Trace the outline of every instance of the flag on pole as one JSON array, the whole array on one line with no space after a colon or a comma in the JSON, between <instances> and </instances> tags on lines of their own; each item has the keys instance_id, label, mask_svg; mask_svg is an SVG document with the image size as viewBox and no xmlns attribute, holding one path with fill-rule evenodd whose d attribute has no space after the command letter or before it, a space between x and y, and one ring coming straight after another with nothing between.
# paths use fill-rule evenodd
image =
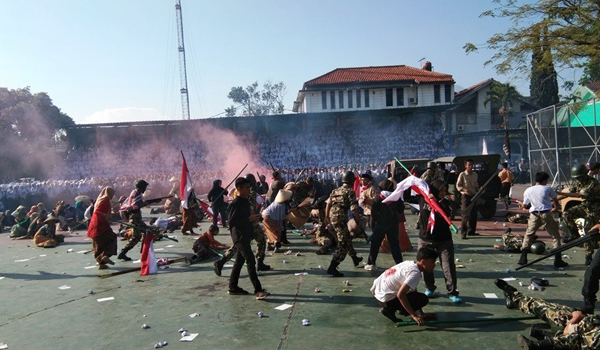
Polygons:
<instances>
[{"instance_id":1,"label":"flag on pole","mask_svg":"<svg viewBox=\"0 0 600 350\"><path fill-rule=\"evenodd\" d=\"M505 135L503 147L503 150L509 161L510 161L511 154L510 145L509 134L508 129L505 129Z\"/></svg>"},{"instance_id":2,"label":"flag on pole","mask_svg":"<svg viewBox=\"0 0 600 350\"><path fill-rule=\"evenodd\" d=\"M151 274L156 274L158 269L156 258L153 246L153 242L155 237L151 232L147 232L145 236L142 248L141 265L140 275L145 276Z\"/></svg>"},{"instance_id":3,"label":"flag on pole","mask_svg":"<svg viewBox=\"0 0 600 350\"><path fill-rule=\"evenodd\" d=\"M402 198L405 191L410 189L419 195L423 196L426 202L429 202L429 187L427 183L423 180L415 176L411 175L399 183L393 193L382 201L384 203L396 201ZM436 209L432 206L430 206L430 213L426 230L432 232L434 227L435 221L435 215Z\"/></svg>"},{"instance_id":4,"label":"flag on pole","mask_svg":"<svg viewBox=\"0 0 600 350\"><path fill-rule=\"evenodd\" d=\"M482 155L488 155L487 143L485 137L483 137L482 146Z\"/></svg>"},{"instance_id":5,"label":"flag on pole","mask_svg":"<svg viewBox=\"0 0 600 350\"><path fill-rule=\"evenodd\" d=\"M189 207L188 202L190 195L194 189L192 180L189 172L187 166L185 158L182 151L181 153L182 157L182 171L180 185L180 194L181 206L186 209L190 208Z\"/></svg>"}]
</instances>

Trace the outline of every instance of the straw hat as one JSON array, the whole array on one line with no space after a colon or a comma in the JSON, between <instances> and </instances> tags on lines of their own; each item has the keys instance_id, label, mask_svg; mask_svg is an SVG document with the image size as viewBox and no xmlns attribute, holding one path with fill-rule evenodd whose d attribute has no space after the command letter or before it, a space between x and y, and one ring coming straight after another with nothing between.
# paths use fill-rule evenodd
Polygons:
<instances>
[{"instance_id":1,"label":"straw hat","mask_svg":"<svg viewBox=\"0 0 600 350\"><path fill-rule=\"evenodd\" d=\"M14 217L16 217L20 215L25 215L27 210L25 206L21 205L19 205L11 215Z\"/></svg>"},{"instance_id":2,"label":"straw hat","mask_svg":"<svg viewBox=\"0 0 600 350\"><path fill-rule=\"evenodd\" d=\"M54 217L54 213L50 213L50 214L47 218L43 223L46 224L51 223L55 223L60 221L55 215Z\"/></svg>"},{"instance_id":3,"label":"straw hat","mask_svg":"<svg viewBox=\"0 0 600 350\"><path fill-rule=\"evenodd\" d=\"M275 203L283 203L290 199L292 195L292 191L282 189L282 190L279 191L275 199Z\"/></svg>"}]
</instances>

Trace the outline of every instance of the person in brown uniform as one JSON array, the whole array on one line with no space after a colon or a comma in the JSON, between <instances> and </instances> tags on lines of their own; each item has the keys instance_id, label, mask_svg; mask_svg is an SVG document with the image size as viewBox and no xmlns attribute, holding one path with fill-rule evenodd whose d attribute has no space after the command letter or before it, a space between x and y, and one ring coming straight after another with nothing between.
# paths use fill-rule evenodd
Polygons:
<instances>
[{"instance_id":1,"label":"person in brown uniform","mask_svg":"<svg viewBox=\"0 0 600 350\"><path fill-rule=\"evenodd\" d=\"M470 213L466 213L466 208L471 204L473 196L478 192L478 176L473 169L473 160L469 159L464 162L465 170L459 174L456 184L456 188L461 194L461 213L462 217L461 228L461 238L466 240L468 235L470 236L479 235L476 233L477 219L477 211L475 206L471 209Z\"/></svg>"}]
</instances>

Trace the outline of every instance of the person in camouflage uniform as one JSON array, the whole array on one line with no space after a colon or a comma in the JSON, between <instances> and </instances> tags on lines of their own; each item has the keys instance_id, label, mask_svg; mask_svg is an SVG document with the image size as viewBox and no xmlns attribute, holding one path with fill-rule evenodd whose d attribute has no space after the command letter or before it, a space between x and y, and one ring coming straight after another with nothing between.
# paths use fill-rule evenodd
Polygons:
<instances>
[{"instance_id":1,"label":"person in camouflage uniform","mask_svg":"<svg viewBox=\"0 0 600 350\"><path fill-rule=\"evenodd\" d=\"M431 161L427 163L427 170L421 175L421 179L425 181L429 184L431 184L431 182L435 180L439 180L444 181L444 176L445 174L443 170L439 169L436 163L432 161Z\"/></svg>"},{"instance_id":2,"label":"person in camouflage uniform","mask_svg":"<svg viewBox=\"0 0 600 350\"><path fill-rule=\"evenodd\" d=\"M335 241L334 237L333 237L328 229L328 224L326 219L325 210L327 203L328 196L323 196L323 197L316 199L314 205L318 211L318 227L316 231L316 242L322 247L316 251L316 254L321 255L328 253Z\"/></svg>"},{"instance_id":3,"label":"person in camouflage uniform","mask_svg":"<svg viewBox=\"0 0 600 350\"><path fill-rule=\"evenodd\" d=\"M258 271L267 271L271 269L270 265L264 264L266 245L266 236L261 226L259 221L252 222L254 236L257 246L257 250L255 254L257 262L256 267ZM250 204L250 210L251 214L260 214L260 209L263 203L262 197L255 192L256 184L256 180L253 174L249 173L244 177L250 181L251 191L248 200ZM236 250L235 246L232 245L223 255L219 260L214 263L215 269L215 273L220 277L222 268L226 262L230 260L235 254Z\"/></svg>"},{"instance_id":4,"label":"person in camouflage uniform","mask_svg":"<svg viewBox=\"0 0 600 350\"><path fill-rule=\"evenodd\" d=\"M519 343L523 348L532 350L541 349L580 349L591 350L600 348L600 316L590 315L586 315L581 311L573 309L564 305L548 302L541 299L529 297L519 292L513 287L501 279L497 279L495 283L499 288L503 290L506 300L506 307L510 309L519 308L523 313L533 315L547 322L551 322L563 329L554 334L542 331L532 326L530 334L539 341L531 340L521 335L518 336Z\"/></svg>"},{"instance_id":5,"label":"person in camouflage uniform","mask_svg":"<svg viewBox=\"0 0 600 350\"><path fill-rule=\"evenodd\" d=\"M358 201L352 187L355 181L355 176L353 172L347 171L342 178L342 185L331 192L329 201L326 207L326 223L330 222L336 232L338 240L338 244L335 252L327 272L334 277L343 277L344 275L337 270L337 266L345 259L346 255L350 255L356 268L364 258L358 256L352 245L352 241L348 227L348 210L352 211L356 219L360 219L360 214L358 208Z\"/></svg>"},{"instance_id":6,"label":"person in camouflage uniform","mask_svg":"<svg viewBox=\"0 0 600 350\"><path fill-rule=\"evenodd\" d=\"M521 252L521 248L523 241L523 237L513 234L512 235L512 231L509 227L502 236L502 241L504 246L497 244L493 245L495 249L501 250L509 252L519 253Z\"/></svg>"},{"instance_id":7,"label":"person in camouflage uniform","mask_svg":"<svg viewBox=\"0 0 600 350\"><path fill-rule=\"evenodd\" d=\"M576 221L579 218L585 218L585 224L584 232L589 232L591 227L598 223L600 216L600 183L596 180L587 174L587 169L584 164L580 164L571 168L571 178L576 179L567 193L559 192L559 199L567 197L571 197L582 198L584 201L580 204L574 206L563 212L562 217L568 229L572 240L580 236ZM591 263L594 250L598 248L598 242L589 242L584 244L585 258L585 264L588 265Z\"/></svg>"}]
</instances>

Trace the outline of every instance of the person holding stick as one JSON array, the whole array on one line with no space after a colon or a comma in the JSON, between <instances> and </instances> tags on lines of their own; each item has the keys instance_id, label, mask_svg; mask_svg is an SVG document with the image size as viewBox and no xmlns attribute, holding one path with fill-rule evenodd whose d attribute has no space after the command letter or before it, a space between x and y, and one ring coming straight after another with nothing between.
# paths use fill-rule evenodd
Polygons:
<instances>
[{"instance_id":1,"label":"person holding stick","mask_svg":"<svg viewBox=\"0 0 600 350\"><path fill-rule=\"evenodd\" d=\"M221 215L221 222L223 227L227 229L227 205L224 200L224 196L226 189L221 187L222 183L221 179L215 179L213 182L213 187L209 192L207 196L208 201L210 202L213 213L213 220L212 224L217 226L219 214Z\"/></svg>"},{"instance_id":2,"label":"person holding stick","mask_svg":"<svg viewBox=\"0 0 600 350\"><path fill-rule=\"evenodd\" d=\"M396 315L397 310L404 316L409 316L420 326L425 324L424 320L437 318L434 313L424 313L422 308L428 304L429 298L424 294L416 291L423 272L432 273L435 267L435 262L440 255L435 250L429 247L423 247L418 250L416 260L418 261L405 261L388 269L375 280L370 290L371 294L376 298L380 308L380 313L395 323L400 322Z\"/></svg>"},{"instance_id":3,"label":"person holding stick","mask_svg":"<svg viewBox=\"0 0 600 350\"><path fill-rule=\"evenodd\" d=\"M553 244L554 248L558 248L561 244L561 239L559 231L559 227L553 215L558 207L557 194L551 187L547 186L549 175L544 172L538 172L535 176L535 185L527 189L523 194L524 200L518 203L519 207L529 211L529 215L528 224L521 248L521 255L518 264L523 265L527 264L527 254L531 251L530 247L533 242L532 238L541 226L545 225L547 231L553 238ZM555 255L554 268L568 267L568 263L564 262L560 254Z\"/></svg>"},{"instance_id":4,"label":"person holding stick","mask_svg":"<svg viewBox=\"0 0 600 350\"><path fill-rule=\"evenodd\" d=\"M461 214L462 218L461 225L461 239L467 239L467 236L474 236L479 235L476 231L478 211L474 205L468 213L466 209L471 205L473 196L478 192L478 175L473 169L473 160L469 159L464 162L465 170L459 174L456 184L456 188L461 194Z\"/></svg>"},{"instance_id":5,"label":"person holding stick","mask_svg":"<svg viewBox=\"0 0 600 350\"><path fill-rule=\"evenodd\" d=\"M249 277L254 287L254 292L258 300L265 299L269 294L262 287L257 275L256 262L250 243L254 237L253 222L258 222L260 219L260 214L252 214L248 197L250 196L251 188L250 182L247 178L240 177L235 180L235 187L239 194L230 204L227 209L229 220L228 224L233 244L236 250L234 257L235 261L230 276L228 295L245 295L250 294L238 286L239 275L244 264L246 262Z\"/></svg>"}]
</instances>

